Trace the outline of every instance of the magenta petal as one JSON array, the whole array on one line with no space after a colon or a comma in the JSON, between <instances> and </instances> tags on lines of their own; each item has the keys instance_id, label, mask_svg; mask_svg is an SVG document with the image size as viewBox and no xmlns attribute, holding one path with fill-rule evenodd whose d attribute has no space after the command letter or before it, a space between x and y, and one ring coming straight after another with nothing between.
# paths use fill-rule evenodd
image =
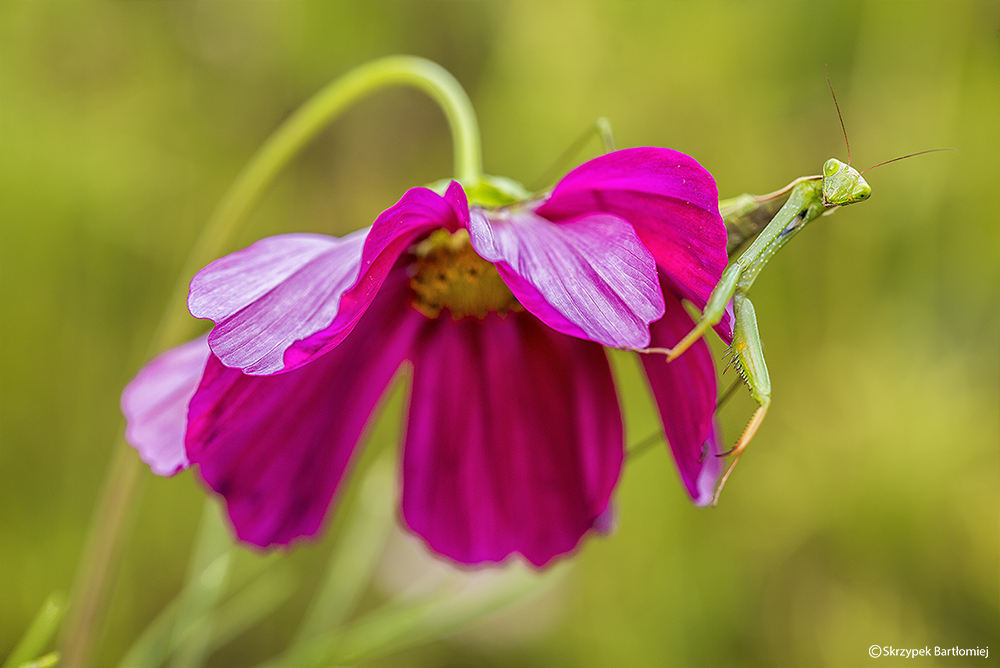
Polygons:
<instances>
[{"instance_id":1,"label":"magenta petal","mask_svg":"<svg viewBox=\"0 0 1000 668\"><path fill-rule=\"evenodd\" d=\"M426 319L406 305L407 279L399 269L351 333L338 348L291 372L267 377L249 376L223 365L212 356L201 384L190 404L187 452L208 485L226 499L231 520L239 539L260 546L287 544L298 537L314 535L320 527L365 426L385 388L410 349L414 337Z\"/></svg>"},{"instance_id":2,"label":"magenta petal","mask_svg":"<svg viewBox=\"0 0 1000 668\"><path fill-rule=\"evenodd\" d=\"M500 561L517 552L538 567L574 549L606 510L623 462L622 424L608 362L600 345L554 332L526 313L502 318L492 313L485 320L440 318L426 331L415 351L413 385L403 462L402 510L405 522L437 552L465 565Z\"/></svg>"},{"instance_id":3,"label":"magenta petal","mask_svg":"<svg viewBox=\"0 0 1000 668\"><path fill-rule=\"evenodd\" d=\"M189 307L194 316L212 319L217 325L208 339L213 352L225 366L237 368L250 375L268 375L297 368L337 345L348 335L375 296L399 255L420 236L440 227L456 230L468 210L463 191L454 183L444 198L425 188L412 188L392 207L381 214L369 230L361 230L341 238L301 234L283 235L262 240L247 248L213 262L197 274L191 284Z\"/></svg>"},{"instance_id":4,"label":"magenta petal","mask_svg":"<svg viewBox=\"0 0 1000 668\"><path fill-rule=\"evenodd\" d=\"M447 229L453 232L460 228L468 228L470 212L467 197L461 185L455 181L451 181L444 195L444 200L451 208L455 216L455 220L446 225Z\"/></svg>"},{"instance_id":5,"label":"magenta petal","mask_svg":"<svg viewBox=\"0 0 1000 668\"><path fill-rule=\"evenodd\" d=\"M637 236L631 224L612 214L593 213L557 223L551 222L526 209L487 214L477 208L472 212L469 227L471 243L478 254L496 265L505 282L524 307L548 325L558 331L616 348L646 348L649 344L649 323L662 317L664 308L654 260Z\"/></svg>"},{"instance_id":6,"label":"magenta petal","mask_svg":"<svg viewBox=\"0 0 1000 668\"><path fill-rule=\"evenodd\" d=\"M198 386L210 354L207 339L203 336L164 352L145 365L123 391L121 399L121 409L127 421L125 436L127 442L135 448L154 473L160 475L172 475L188 467L189 463L185 450L184 439L187 422L188 405Z\"/></svg>"},{"instance_id":7,"label":"magenta petal","mask_svg":"<svg viewBox=\"0 0 1000 668\"><path fill-rule=\"evenodd\" d=\"M703 505L711 501L711 491L706 498L706 489L713 490L719 471L719 463L714 455L717 450L717 436L713 431L716 396L716 379L712 358L706 342L702 338L686 352L673 361L668 363L664 355L646 354L641 358L660 413L665 434L685 488L696 504ZM694 323L677 298L666 288L663 293L667 304L665 317L651 326L652 345L658 347L672 347L693 327Z\"/></svg>"},{"instance_id":8,"label":"magenta petal","mask_svg":"<svg viewBox=\"0 0 1000 668\"><path fill-rule=\"evenodd\" d=\"M722 451L721 445L722 435L717 420L713 420L712 429L707 440L704 445L704 453L701 471L696 482L698 493L696 497L692 497L695 505L703 507L712 503L723 466L723 460L718 456Z\"/></svg>"},{"instance_id":9,"label":"magenta petal","mask_svg":"<svg viewBox=\"0 0 1000 668\"><path fill-rule=\"evenodd\" d=\"M537 210L538 214L554 221L572 218L594 211L605 211L622 217L633 225L643 243L656 259L659 268L668 274L683 294L702 308L727 263L725 228L718 209L717 187L711 175L692 158L674 150L645 147L618 151L601 156L576 168L558 183L549 199Z\"/></svg>"}]
</instances>

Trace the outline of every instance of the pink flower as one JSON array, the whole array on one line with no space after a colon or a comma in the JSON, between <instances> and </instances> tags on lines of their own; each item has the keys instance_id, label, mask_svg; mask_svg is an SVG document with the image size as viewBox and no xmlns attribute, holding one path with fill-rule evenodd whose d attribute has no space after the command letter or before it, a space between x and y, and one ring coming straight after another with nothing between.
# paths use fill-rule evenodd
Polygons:
<instances>
[{"instance_id":1,"label":"pink flower","mask_svg":"<svg viewBox=\"0 0 1000 668\"><path fill-rule=\"evenodd\" d=\"M211 334L161 354L142 370L122 394L128 439L156 474L170 475L195 463L208 486L224 497L238 538L261 547L282 544L318 533L362 434L386 387L405 361L414 367L402 459L402 518L433 550L463 564L499 562L518 552L537 567L576 548L585 532L602 525L624 460L623 427L610 368L602 346L629 349L674 345L693 324L680 299L703 306L726 264L726 238L713 177L688 156L667 149L639 148L602 155L567 174L547 198L491 208L468 205L464 190L453 181L443 196L423 187L411 189L368 228L341 238L296 233L267 238L208 265L191 281L190 312L216 322ZM719 471L713 415L716 397L715 371L704 341L669 365L660 354L642 358L683 483L696 504L709 503ZM731 338L728 319L718 328L723 338Z\"/></svg>"}]
</instances>

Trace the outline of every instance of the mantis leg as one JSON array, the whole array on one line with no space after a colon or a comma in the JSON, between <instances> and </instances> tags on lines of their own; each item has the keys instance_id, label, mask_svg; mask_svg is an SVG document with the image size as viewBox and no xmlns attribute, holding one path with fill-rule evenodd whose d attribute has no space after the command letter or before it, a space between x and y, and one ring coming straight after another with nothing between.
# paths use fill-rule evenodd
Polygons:
<instances>
[{"instance_id":1,"label":"mantis leg","mask_svg":"<svg viewBox=\"0 0 1000 668\"><path fill-rule=\"evenodd\" d=\"M546 186L550 186L567 164L571 164L576 155L585 148L589 141L596 136L600 141L605 154L612 152L616 149L615 140L610 121L604 117L600 117L579 136L570 146L532 185L531 190L540 190Z\"/></svg>"},{"instance_id":2,"label":"mantis leg","mask_svg":"<svg viewBox=\"0 0 1000 668\"><path fill-rule=\"evenodd\" d=\"M738 291L745 296L763 267L776 252L808 222L816 218L825 210L822 198L821 183L816 177L804 177L793 182L787 201L753 243L739 258L724 271L719 282L712 292L696 326L674 348L648 348L637 352L666 354L669 362L675 359L722 319L728 303ZM754 198L740 197L729 202L734 211L749 211ZM768 197L775 199L783 198L783 190Z\"/></svg>"},{"instance_id":3,"label":"mantis leg","mask_svg":"<svg viewBox=\"0 0 1000 668\"><path fill-rule=\"evenodd\" d=\"M740 458L743 451L755 435L766 414L770 404L770 382L761 344L754 308L747 296L741 292L734 295L735 324L732 351L734 362L752 397L758 404L758 408L751 417L743 432L732 449L720 456L733 456L732 462L719 482L712 505L717 503L722 490Z\"/></svg>"},{"instance_id":4,"label":"mantis leg","mask_svg":"<svg viewBox=\"0 0 1000 668\"><path fill-rule=\"evenodd\" d=\"M644 353L653 353L666 354L668 362L673 360L688 349L712 327L720 322L725 313L727 304L733 297L743 268L737 262L727 268L711 294L703 312L693 329L680 341L672 348L649 348L637 351Z\"/></svg>"}]
</instances>

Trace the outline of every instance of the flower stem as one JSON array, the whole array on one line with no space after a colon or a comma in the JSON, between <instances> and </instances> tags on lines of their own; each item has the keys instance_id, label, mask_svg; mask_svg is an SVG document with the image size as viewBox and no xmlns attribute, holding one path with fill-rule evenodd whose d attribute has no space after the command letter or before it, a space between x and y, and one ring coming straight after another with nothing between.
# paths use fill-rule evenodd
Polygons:
<instances>
[{"instance_id":1,"label":"flower stem","mask_svg":"<svg viewBox=\"0 0 1000 668\"><path fill-rule=\"evenodd\" d=\"M451 74L430 60L409 56L390 56L361 65L328 84L284 121L258 150L219 203L196 242L184 266L151 345L149 357L190 337L194 325L185 307L189 281L198 270L221 253L247 213L281 170L323 129L353 103L375 91L398 85L414 87L428 94L443 109L453 136L455 177L463 183L476 183L483 172L478 124L468 96ZM110 585L134 519L134 499L141 484L140 461L120 436L116 443L77 574L70 612L61 640L64 668L81 668L90 664L96 633L101 629L107 606Z\"/></svg>"},{"instance_id":2,"label":"flower stem","mask_svg":"<svg viewBox=\"0 0 1000 668\"><path fill-rule=\"evenodd\" d=\"M456 79L440 66L426 59L410 56L390 56L359 66L327 85L284 121L258 150L220 202L203 231L181 274L182 280L175 290L171 303L177 305L185 303L190 277L219 254L239 223L284 166L323 129L353 103L375 91L397 85L413 86L427 93L444 111L453 137L455 178L464 183L477 182L482 172L481 146L478 124L469 98ZM157 352L186 338L175 331L189 321L186 308L161 329L160 336L163 344Z\"/></svg>"}]
</instances>

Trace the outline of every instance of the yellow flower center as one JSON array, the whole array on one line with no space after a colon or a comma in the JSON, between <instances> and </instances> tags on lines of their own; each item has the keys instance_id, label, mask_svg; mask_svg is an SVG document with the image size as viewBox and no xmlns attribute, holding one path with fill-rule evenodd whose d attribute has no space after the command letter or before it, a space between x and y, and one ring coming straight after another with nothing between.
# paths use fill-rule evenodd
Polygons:
<instances>
[{"instance_id":1,"label":"yellow flower center","mask_svg":"<svg viewBox=\"0 0 1000 668\"><path fill-rule=\"evenodd\" d=\"M468 232L464 228L452 233L440 228L413 248L416 260L411 267L410 287L414 292L413 307L431 318L437 318L443 309L448 309L455 320L472 315L482 319L491 311L502 315L523 309L502 279L494 265L477 255L470 244Z\"/></svg>"}]
</instances>

